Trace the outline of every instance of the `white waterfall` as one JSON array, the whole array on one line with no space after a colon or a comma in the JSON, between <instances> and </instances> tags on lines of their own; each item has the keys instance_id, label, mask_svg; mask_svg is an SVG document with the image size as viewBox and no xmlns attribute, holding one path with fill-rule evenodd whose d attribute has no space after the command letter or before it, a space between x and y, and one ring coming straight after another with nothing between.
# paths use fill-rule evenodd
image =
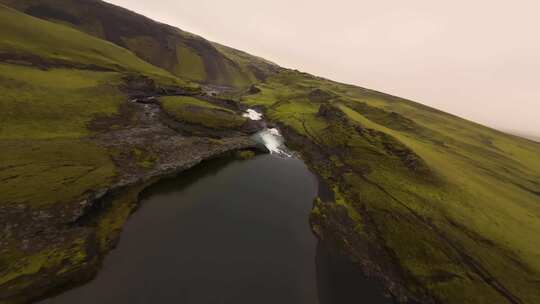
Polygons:
<instances>
[{"instance_id":1,"label":"white waterfall","mask_svg":"<svg viewBox=\"0 0 540 304\"><path fill-rule=\"evenodd\" d=\"M261 131L255 134L255 139L265 145L265 147L269 150L271 154L275 154L286 157L292 157L292 154L288 150L284 144L284 139L280 132L277 128L266 128ZM256 111L252 109L249 109L242 115L252 120L260 120L263 118L263 114Z\"/></svg>"}]
</instances>

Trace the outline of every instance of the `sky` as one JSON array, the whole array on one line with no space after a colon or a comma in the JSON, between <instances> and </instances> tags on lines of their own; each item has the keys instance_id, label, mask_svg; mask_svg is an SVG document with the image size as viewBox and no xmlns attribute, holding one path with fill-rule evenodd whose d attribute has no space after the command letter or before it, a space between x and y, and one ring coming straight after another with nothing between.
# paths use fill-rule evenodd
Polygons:
<instances>
[{"instance_id":1,"label":"sky","mask_svg":"<svg viewBox=\"0 0 540 304\"><path fill-rule=\"evenodd\" d=\"M540 137L540 16L540 1L532 0L463 0L445 1L423 0L380 0L376 1L354 0L282 0L260 1L236 0L183 0L108 0L113 3L211 40L266 58L284 67L297 69L320 76L404 97L501 130Z\"/></svg>"}]
</instances>

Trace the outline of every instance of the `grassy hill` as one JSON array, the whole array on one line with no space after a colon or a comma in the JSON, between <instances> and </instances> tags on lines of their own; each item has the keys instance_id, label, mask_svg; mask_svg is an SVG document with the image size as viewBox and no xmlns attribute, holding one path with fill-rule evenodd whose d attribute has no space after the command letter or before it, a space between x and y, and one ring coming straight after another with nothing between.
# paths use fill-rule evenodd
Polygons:
<instances>
[{"instance_id":1,"label":"grassy hill","mask_svg":"<svg viewBox=\"0 0 540 304\"><path fill-rule=\"evenodd\" d=\"M290 71L275 76L259 86L259 93L242 97L244 103L266 107L268 115L288 131L290 144L300 151L319 175L323 176L334 192L335 204L319 201L313 211L312 224L319 235L337 244L370 273L384 273L378 276L390 285L399 282L394 292L426 303L540 303L540 178L540 144L494 130L411 101L369 90L342 84L298 72Z\"/></svg>"},{"instance_id":2,"label":"grassy hill","mask_svg":"<svg viewBox=\"0 0 540 304\"><path fill-rule=\"evenodd\" d=\"M115 114L127 97L120 88L125 75L134 73L148 76L163 85L191 86L188 82L177 78L166 71L146 63L127 50L71 28L41 20L0 5L0 89L3 95L0 99L0 153L2 161L0 175L3 181L0 185L1 201L13 204L25 203L29 205L55 203L59 201L71 202L88 188L104 184L115 173L105 151L81 139L90 135L89 124L96 117ZM58 166L58 162L69 164L60 172L51 172L46 168ZM76 180L69 188L62 186L70 179ZM88 149L94 152L84 155L79 152ZM37 184L43 192L32 190Z\"/></svg>"},{"instance_id":3,"label":"grassy hill","mask_svg":"<svg viewBox=\"0 0 540 304\"><path fill-rule=\"evenodd\" d=\"M215 44L197 36L167 25L159 23L125 9L100 1L72 0L1 0L0 2L33 16L70 26L130 50L145 61L162 68L180 77L203 83L237 87L244 87L261 80L276 71L277 66L259 58L228 48ZM244 60L237 60L240 56Z\"/></svg>"},{"instance_id":4,"label":"grassy hill","mask_svg":"<svg viewBox=\"0 0 540 304\"><path fill-rule=\"evenodd\" d=\"M154 83L158 87L197 90L196 86L142 60L130 51L72 28L32 17L0 4L0 154L0 221L3 229L0 235L0 303L18 303L41 294L65 280L59 274L57 283L48 280L44 273L63 269L65 277L82 275L77 272L84 265L92 265L88 251L89 231L81 228L62 229L69 220L71 210L92 196L94 191L109 187L118 176L118 165L113 161L114 151L106 148L93 138L97 134L92 125L97 118L116 116L128 98L129 79L143 78ZM43 280L49 282L43 287Z\"/></svg>"},{"instance_id":5,"label":"grassy hill","mask_svg":"<svg viewBox=\"0 0 540 304\"><path fill-rule=\"evenodd\" d=\"M540 143L509 135L405 99L277 67L265 60L182 31L101 1L65 0L0 0L16 9L0 6L0 223L0 303L22 303L66 285L74 276L83 281L89 279L99 261L91 252L106 252L132 209L139 187L121 195L109 209L90 225L73 225L73 217L78 218L80 207L100 191L128 176L146 172L176 154L199 156L226 145L227 139L181 136L161 125L159 110L184 124L196 124L198 133L208 129L239 129L245 121L232 109L222 107L229 102L213 104L210 99L172 96L160 98L155 104L138 106L129 101L135 95L156 95L170 90L198 94L197 83L234 86L239 89L232 96L239 104L262 107L267 117L280 126L290 146L300 152L312 170L326 181L334 195L317 199L310 220L316 235L339 248L369 274L385 282L391 294L399 300L426 303L540 303ZM165 146L177 142L185 151L176 146L152 147L161 140ZM242 88L256 83L249 91Z\"/></svg>"}]
</instances>

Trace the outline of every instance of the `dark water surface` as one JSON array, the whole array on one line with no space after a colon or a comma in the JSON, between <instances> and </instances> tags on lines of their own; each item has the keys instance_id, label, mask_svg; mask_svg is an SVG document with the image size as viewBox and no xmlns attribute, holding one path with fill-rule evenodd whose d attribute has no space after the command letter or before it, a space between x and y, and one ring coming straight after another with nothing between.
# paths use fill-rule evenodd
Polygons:
<instances>
[{"instance_id":1,"label":"dark water surface","mask_svg":"<svg viewBox=\"0 0 540 304\"><path fill-rule=\"evenodd\" d=\"M367 280L345 260L328 253L324 246L319 244L311 232L308 222L308 215L317 191L317 181L300 160L292 158L285 159L270 155L263 155L247 161L215 160L184 173L180 177L163 181L151 187L144 193L141 207L126 224L118 247L106 257L103 268L92 282L42 303L117 304L160 303L211 304L217 303L246 304L262 303L299 304L364 303L375 304L392 302L382 296L381 288Z\"/></svg>"}]
</instances>

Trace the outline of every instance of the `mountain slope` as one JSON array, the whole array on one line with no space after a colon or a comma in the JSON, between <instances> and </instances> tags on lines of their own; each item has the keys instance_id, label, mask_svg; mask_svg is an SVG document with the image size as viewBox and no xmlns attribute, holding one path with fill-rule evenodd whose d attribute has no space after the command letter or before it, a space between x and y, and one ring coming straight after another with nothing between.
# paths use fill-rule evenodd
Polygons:
<instances>
[{"instance_id":1,"label":"mountain slope","mask_svg":"<svg viewBox=\"0 0 540 304\"><path fill-rule=\"evenodd\" d=\"M383 281L392 295L401 302L440 303L540 303L540 144L508 135L419 104L393 96L281 68L255 56L211 42L109 4L92 0L0 1L16 7L18 11L0 5L0 224L0 303L24 303L90 279L98 269L100 260L114 245L123 224L133 209L140 190L160 176L180 171L206 158L237 149L252 148L238 110L248 106L257 106L282 129L289 145L300 153L311 169L325 181L332 192L316 200L310 221L316 234L349 256L365 272ZM204 96L192 82L242 87L257 83L248 90L239 89L223 98ZM159 95L191 95L179 97L150 98Z\"/></svg>"},{"instance_id":2,"label":"mountain slope","mask_svg":"<svg viewBox=\"0 0 540 304\"><path fill-rule=\"evenodd\" d=\"M198 95L200 87L142 60L128 50L70 27L35 18L0 4L0 167L0 303L24 303L88 279L95 273L104 254L114 246L119 230L133 209L139 188L161 174L173 174L196 164L206 158L244 147L252 147L253 143L239 130L222 130L219 140L212 139L207 130L197 125L205 123L202 119L225 121L221 114L225 109L213 112L208 111L204 117L181 126L198 131L198 136L192 136L187 132L180 134L166 124L181 124L167 117L158 104L147 102L147 97L171 94ZM96 213L102 200L109 202L109 207ZM243 121L241 117L232 115L239 126Z\"/></svg>"},{"instance_id":3,"label":"mountain slope","mask_svg":"<svg viewBox=\"0 0 540 304\"><path fill-rule=\"evenodd\" d=\"M242 101L253 106L263 106L270 117L281 125L291 145L301 152L314 171L324 178L334 193L334 199L326 198L317 202L312 214L312 224L317 234L344 250L369 273L380 277L397 297L412 299L424 303L535 303L540 301L540 240L537 236L540 231L540 144L502 133L413 102L374 91L337 83L306 74L290 71L276 75L258 86L259 93L241 97Z\"/></svg>"},{"instance_id":4,"label":"mountain slope","mask_svg":"<svg viewBox=\"0 0 540 304\"><path fill-rule=\"evenodd\" d=\"M232 53L200 37L167 25L159 23L125 9L100 1L76 0L2 0L0 2L33 16L68 25L132 51L142 59L154 65L162 68L180 77L194 81L216 85L239 87L247 86L263 79L274 72L278 68L274 64L246 54L246 60L238 61L236 57L230 58Z\"/></svg>"}]
</instances>

